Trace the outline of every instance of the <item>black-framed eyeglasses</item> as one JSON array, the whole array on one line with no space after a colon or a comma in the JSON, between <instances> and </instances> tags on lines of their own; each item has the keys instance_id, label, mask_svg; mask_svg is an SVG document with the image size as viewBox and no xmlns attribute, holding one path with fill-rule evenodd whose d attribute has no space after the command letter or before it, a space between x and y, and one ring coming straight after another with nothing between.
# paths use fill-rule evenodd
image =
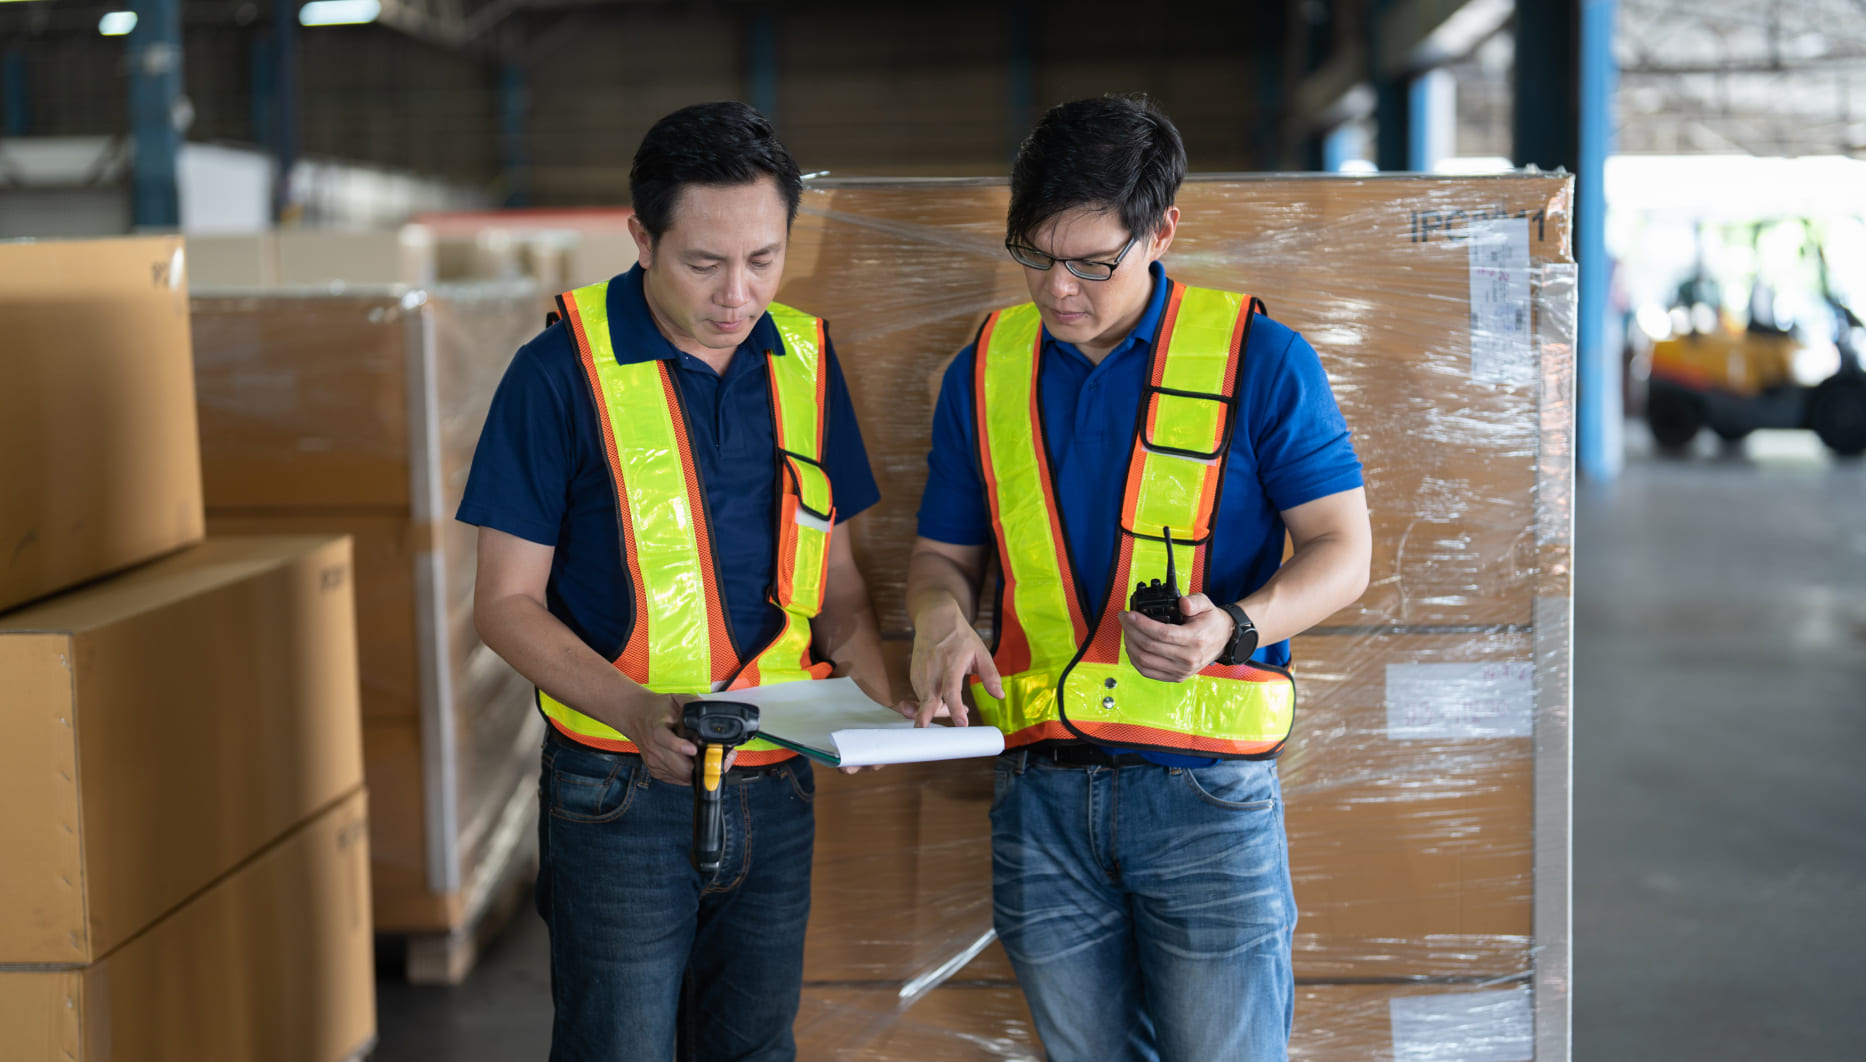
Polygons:
<instances>
[{"instance_id":1,"label":"black-framed eyeglasses","mask_svg":"<svg viewBox=\"0 0 1866 1062\"><path fill-rule=\"evenodd\" d=\"M1104 281L1110 279L1121 262L1138 241L1138 237L1132 237L1111 262L1088 259L1067 259L1055 257L1010 239L1005 240L1005 247L1013 259L1023 266L1041 271L1047 271L1060 262L1073 276L1090 281Z\"/></svg>"}]
</instances>

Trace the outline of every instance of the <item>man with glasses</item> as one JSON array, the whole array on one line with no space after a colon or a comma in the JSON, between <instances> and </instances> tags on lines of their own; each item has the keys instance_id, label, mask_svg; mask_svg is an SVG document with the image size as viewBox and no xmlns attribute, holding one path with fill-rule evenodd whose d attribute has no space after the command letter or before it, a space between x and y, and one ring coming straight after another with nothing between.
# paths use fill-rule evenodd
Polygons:
<instances>
[{"instance_id":1,"label":"man with glasses","mask_svg":"<svg viewBox=\"0 0 1866 1062\"><path fill-rule=\"evenodd\" d=\"M1032 302L993 313L945 374L907 592L916 630L912 672L919 721L978 716L1006 732L1008 752L998 761L992 813L994 918L1051 1059L1284 1059L1292 1017L1291 942L1295 920L1275 763L1294 722L1287 639L1355 600L1367 584L1371 539L1359 465L1315 350L1247 296L1177 284L1160 265L1181 220L1173 201L1186 168L1175 126L1145 98L1103 97L1053 108L1023 143L1012 173L1007 249L1024 270ZM1000 570L989 650L973 628L988 557Z\"/></svg>"}]
</instances>

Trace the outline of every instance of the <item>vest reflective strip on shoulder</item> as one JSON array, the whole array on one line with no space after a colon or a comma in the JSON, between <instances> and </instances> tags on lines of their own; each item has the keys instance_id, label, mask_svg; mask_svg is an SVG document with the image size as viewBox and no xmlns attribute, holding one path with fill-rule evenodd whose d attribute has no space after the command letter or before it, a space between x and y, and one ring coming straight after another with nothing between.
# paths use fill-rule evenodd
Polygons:
<instances>
[{"instance_id":1,"label":"vest reflective strip on shoulder","mask_svg":"<svg viewBox=\"0 0 1866 1062\"><path fill-rule=\"evenodd\" d=\"M788 612L795 610L812 617L820 611L826 582L829 539L834 527L833 487L821 463L826 429L827 353L822 320L775 302L768 309L784 343L786 354L767 358L776 438L782 462L783 524L780 532L775 603Z\"/></svg>"},{"instance_id":2,"label":"vest reflective strip on shoulder","mask_svg":"<svg viewBox=\"0 0 1866 1062\"><path fill-rule=\"evenodd\" d=\"M978 442L1004 582L1002 630L995 657L1001 674L1063 668L1088 629L1066 553L1067 547L1053 494L1046 446L1040 436L1039 390L1041 321L1034 304L1002 311L988 320L975 347L975 396Z\"/></svg>"},{"instance_id":3,"label":"vest reflective strip on shoulder","mask_svg":"<svg viewBox=\"0 0 1866 1062\"><path fill-rule=\"evenodd\" d=\"M673 380L661 358L621 365L614 356L606 314L607 284L576 289L565 303L581 321L579 332L593 364L601 401L596 404L613 448L612 471L633 532L633 561L645 587L646 610L638 614L629 641L645 644L647 675L644 685L664 693L706 693L737 669L717 588L708 577L711 549L700 484Z\"/></svg>"},{"instance_id":4,"label":"vest reflective strip on shoulder","mask_svg":"<svg viewBox=\"0 0 1866 1062\"><path fill-rule=\"evenodd\" d=\"M1165 578L1168 533L1172 530L1174 566L1185 593L1203 591L1207 548L1232 420L1239 346L1248 323L1248 296L1174 285L1157 341L1164 355L1154 358L1145 418L1134 440L1121 520L1128 534L1116 562L1113 586L1130 586L1138 579ZM1090 656L1107 655L1108 639L1098 637ZM1118 612L1126 603L1112 594L1108 607Z\"/></svg>"}]
</instances>

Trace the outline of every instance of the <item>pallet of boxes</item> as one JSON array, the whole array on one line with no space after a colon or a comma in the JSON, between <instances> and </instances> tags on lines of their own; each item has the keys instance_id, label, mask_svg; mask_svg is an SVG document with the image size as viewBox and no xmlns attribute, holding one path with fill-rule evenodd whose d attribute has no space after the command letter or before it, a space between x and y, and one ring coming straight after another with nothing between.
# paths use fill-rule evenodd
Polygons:
<instances>
[{"instance_id":1,"label":"pallet of boxes","mask_svg":"<svg viewBox=\"0 0 1866 1062\"><path fill-rule=\"evenodd\" d=\"M1297 727L1280 764L1296 900L1294 1058L1325 1062L1422 1059L1565 1060L1568 1056L1568 727L1574 299L1570 178L1548 176L1192 179L1178 199L1184 216L1165 266L1182 282L1252 293L1318 349L1364 465L1375 540L1371 586L1360 601L1293 643ZM804 1058L930 1061L1043 1057L1007 960L991 936L989 762L974 762L820 777L814 902L798 1036ZM1020 272L1002 252L1006 186L982 181L820 183L805 193L780 299L830 318L885 499L851 526L901 684L911 640L901 583L925 470L933 403L945 365L991 309L1028 299ZM873 270L872 262L916 262L914 270Z\"/></svg>"},{"instance_id":2,"label":"pallet of boxes","mask_svg":"<svg viewBox=\"0 0 1866 1062\"><path fill-rule=\"evenodd\" d=\"M152 1058L271 1062L336 1062L361 1056L375 1041L368 829L360 740L351 542L337 534L205 539L184 253L178 237L0 245L0 660L0 1026L0 1054L11 1062L122 1062Z\"/></svg>"},{"instance_id":3,"label":"pallet of boxes","mask_svg":"<svg viewBox=\"0 0 1866 1062\"><path fill-rule=\"evenodd\" d=\"M371 848L374 927L398 952L404 943L408 978L422 983L457 983L469 973L479 948L519 905L534 876L536 771L542 724L525 681L479 641L472 620L476 531L452 520L491 397L513 352L543 326L543 302L533 284L428 286L313 285L194 291L192 314L208 532L217 535L339 533L354 539L365 769L372 796Z\"/></svg>"}]
</instances>

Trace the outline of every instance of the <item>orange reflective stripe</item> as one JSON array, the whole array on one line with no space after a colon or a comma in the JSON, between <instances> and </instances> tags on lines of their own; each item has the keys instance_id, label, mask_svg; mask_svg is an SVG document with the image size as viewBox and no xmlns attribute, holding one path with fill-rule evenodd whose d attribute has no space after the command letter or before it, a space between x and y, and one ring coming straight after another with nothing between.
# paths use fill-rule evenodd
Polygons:
<instances>
[{"instance_id":1,"label":"orange reflective stripe","mask_svg":"<svg viewBox=\"0 0 1866 1062\"><path fill-rule=\"evenodd\" d=\"M567 727L557 720L547 716L547 721L560 735L577 744L606 752L639 755L639 748L633 741L609 739L579 733ZM753 748L741 746L734 761L734 767L752 767L765 766L792 758L798 754L787 748Z\"/></svg>"},{"instance_id":2,"label":"orange reflective stripe","mask_svg":"<svg viewBox=\"0 0 1866 1062\"><path fill-rule=\"evenodd\" d=\"M624 559L628 569L634 602L633 616L638 620L632 625L622 653L614 663L630 679L645 686L648 681L648 648L645 626L639 619L647 615L646 589L637 555L633 523L628 507L622 500L626 496L617 491L619 522L622 534ZM583 319L574 297L567 293L558 296L557 301L565 321L569 324L600 426L599 431L613 482L620 485L623 477L608 405L603 396L592 348L584 329Z\"/></svg>"}]
</instances>

